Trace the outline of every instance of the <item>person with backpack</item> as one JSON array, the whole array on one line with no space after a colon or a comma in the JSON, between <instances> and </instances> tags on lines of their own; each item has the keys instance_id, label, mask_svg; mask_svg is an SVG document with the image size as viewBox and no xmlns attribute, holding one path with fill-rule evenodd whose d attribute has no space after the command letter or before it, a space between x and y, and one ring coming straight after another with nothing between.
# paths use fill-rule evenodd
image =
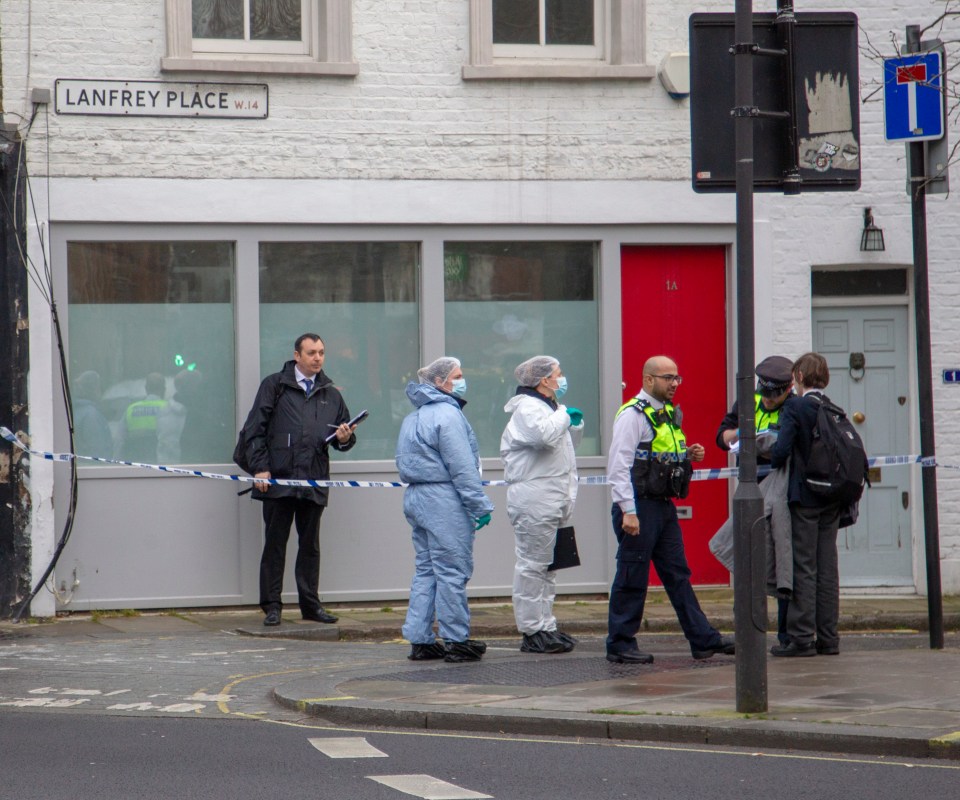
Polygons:
<instances>
[{"instance_id":1,"label":"person with backpack","mask_svg":"<svg viewBox=\"0 0 960 800\"><path fill-rule=\"evenodd\" d=\"M791 516L793 544L793 590L787 610L787 633L790 641L772 646L771 655L779 657L802 657L839 654L839 566L837 539L841 516L861 494L867 466L863 445L844 414L823 392L829 382L829 370L825 357L811 351L799 357L793 364L793 375L799 396L787 398L780 413L780 433L770 453L771 465L775 468L791 463L787 498Z\"/></svg>"}]
</instances>

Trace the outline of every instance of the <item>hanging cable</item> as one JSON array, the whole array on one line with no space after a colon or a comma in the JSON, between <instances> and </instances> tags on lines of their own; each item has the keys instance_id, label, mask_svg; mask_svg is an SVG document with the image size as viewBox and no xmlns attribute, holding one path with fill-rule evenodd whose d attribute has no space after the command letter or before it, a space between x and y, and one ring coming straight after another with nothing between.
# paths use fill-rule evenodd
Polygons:
<instances>
[{"instance_id":1,"label":"hanging cable","mask_svg":"<svg viewBox=\"0 0 960 800\"><path fill-rule=\"evenodd\" d=\"M75 435L72 398L69 384L68 367L63 334L56 302L52 271L47 252L47 244L37 210L26 159L25 146L39 110L35 104L34 110L18 142L17 165L13 195L16 199L22 179L25 197L29 198L38 237L42 259L42 272L25 250L23 238L16 233L22 221L18 219L18 208L15 198L12 209L7 205L4 197L4 210L11 218L21 264L40 295L50 308L58 356L59 377L68 430L70 452L75 451ZM21 604L13 618L13 622L19 622L42 587L47 583L69 539L73 528L78 498L77 461L71 460L69 467L69 501L64 526L50 562L28 597ZM47 147L47 176L49 188L49 119L45 114Z\"/></svg>"}]
</instances>

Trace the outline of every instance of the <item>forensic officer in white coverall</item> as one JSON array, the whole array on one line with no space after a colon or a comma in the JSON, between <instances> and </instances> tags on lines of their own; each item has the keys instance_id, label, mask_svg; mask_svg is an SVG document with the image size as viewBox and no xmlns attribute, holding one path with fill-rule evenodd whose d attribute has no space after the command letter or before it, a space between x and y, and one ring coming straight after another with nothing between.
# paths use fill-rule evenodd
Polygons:
<instances>
[{"instance_id":1,"label":"forensic officer in white coverall","mask_svg":"<svg viewBox=\"0 0 960 800\"><path fill-rule=\"evenodd\" d=\"M507 484L507 513L515 531L516 557L513 590L513 604L517 628L524 635L520 651L535 653L559 653L571 651L577 641L557 629L557 622L552 609L555 596L555 572L547 569L553 560L557 529L569 525L574 509L578 484L574 449L583 436L583 414L579 409L566 407L558 402L568 387L557 359L549 356L536 356L520 364L514 373L519 386L503 410L512 415L502 436L500 448Z\"/></svg>"}]
</instances>

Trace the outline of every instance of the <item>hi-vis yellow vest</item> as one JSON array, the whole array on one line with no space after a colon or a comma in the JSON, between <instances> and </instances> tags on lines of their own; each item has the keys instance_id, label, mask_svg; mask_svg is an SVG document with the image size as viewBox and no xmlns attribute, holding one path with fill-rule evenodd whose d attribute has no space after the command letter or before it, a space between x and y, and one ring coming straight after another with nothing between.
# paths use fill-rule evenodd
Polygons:
<instances>
[{"instance_id":1,"label":"hi-vis yellow vest","mask_svg":"<svg viewBox=\"0 0 960 800\"><path fill-rule=\"evenodd\" d=\"M156 434L157 428L157 419L162 410L168 403L164 400L159 399L155 400L144 400L133 403L126 409L125 422L127 432L134 436Z\"/></svg>"},{"instance_id":2,"label":"hi-vis yellow vest","mask_svg":"<svg viewBox=\"0 0 960 800\"><path fill-rule=\"evenodd\" d=\"M764 407L762 403L762 397L759 393L755 393L755 426L757 434L767 431L771 426L779 424L779 417L782 406L770 411Z\"/></svg>"},{"instance_id":3,"label":"hi-vis yellow vest","mask_svg":"<svg viewBox=\"0 0 960 800\"><path fill-rule=\"evenodd\" d=\"M616 417L625 410L632 407L641 412L646 416L654 433L654 438L652 442L639 444L638 449L656 453L673 454L679 457L685 456L686 450L686 441L685 436L680 426L681 413L670 404L664 404L663 409L656 409L646 401L634 397L619 408Z\"/></svg>"},{"instance_id":4,"label":"hi-vis yellow vest","mask_svg":"<svg viewBox=\"0 0 960 800\"><path fill-rule=\"evenodd\" d=\"M666 403L662 409L654 409L647 401L634 398L619 408L617 416L628 408L645 415L651 426L655 436L651 442L638 443L631 471L631 480L636 498L653 498L658 499L683 498L687 496L692 474L692 466L686 454L686 440L680 425L682 415L679 409Z\"/></svg>"}]
</instances>

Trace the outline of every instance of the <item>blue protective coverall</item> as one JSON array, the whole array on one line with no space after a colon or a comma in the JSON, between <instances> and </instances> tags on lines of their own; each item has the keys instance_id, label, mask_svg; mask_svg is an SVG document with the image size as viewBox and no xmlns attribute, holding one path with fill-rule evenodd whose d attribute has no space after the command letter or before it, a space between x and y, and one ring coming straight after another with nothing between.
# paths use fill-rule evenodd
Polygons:
<instances>
[{"instance_id":1,"label":"blue protective coverall","mask_svg":"<svg viewBox=\"0 0 960 800\"><path fill-rule=\"evenodd\" d=\"M477 520L495 508L482 489L478 444L474 433L461 409L461 401L433 386L411 382L405 390L416 410L404 418L399 435L396 458L400 479L409 484L404 497L404 513L413 530L415 570L403 635L412 644L432 644L435 640L433 621L438 619L440 638L450 642L463 642L469 638L470 620L465 587L473 572L473 545Z\"/></svg>"}]
</instances>

